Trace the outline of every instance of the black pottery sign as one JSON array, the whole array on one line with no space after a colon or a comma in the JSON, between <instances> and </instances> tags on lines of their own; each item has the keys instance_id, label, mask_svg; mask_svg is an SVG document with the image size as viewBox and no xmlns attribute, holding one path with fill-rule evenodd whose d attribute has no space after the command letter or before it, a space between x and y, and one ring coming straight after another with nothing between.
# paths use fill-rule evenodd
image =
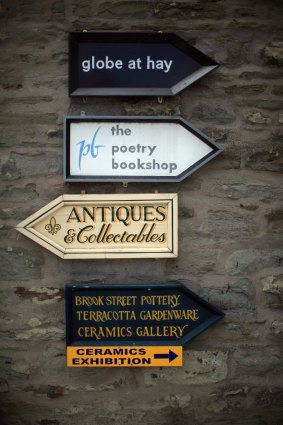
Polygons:
<instances>
[{"instance_id":1,"label":"black pottery sign","mask_svg":"<svg viewBox=\"0 0 283 425\"><path fill-rule=\"evenodd\" d=\"M219 310L179 283L167 283L169 284L141 285L66 285L66 304L67 346L147 346L151 345L158 346L182 346L222 318L224 314Z\"/></svg>"},{"instance_id":2,"label":"black pottery sign","mask_svg":"<svg viewBox=\"0 0 283 425\"><path fill-rule=\"evenodd\" d=\"M222 149L214 142L183 119L179 117L113 117L65 117L64 176L65 181L125 181L129 182L136 181L156 181L173 182L180 181L220 153Z\"/></svg>"},{"instance_id":3,"label":"black pottery sign","mask_svg":"<svg viewBox=\"0 0 283 425\"><path fill-rule=\"evenodd\" d=\"M69 96L103 96L107 95L132 96L173 96L218 66L216 62L175 34L171 33L84 33L69 33Z\"/></svg>"}]
</instances>

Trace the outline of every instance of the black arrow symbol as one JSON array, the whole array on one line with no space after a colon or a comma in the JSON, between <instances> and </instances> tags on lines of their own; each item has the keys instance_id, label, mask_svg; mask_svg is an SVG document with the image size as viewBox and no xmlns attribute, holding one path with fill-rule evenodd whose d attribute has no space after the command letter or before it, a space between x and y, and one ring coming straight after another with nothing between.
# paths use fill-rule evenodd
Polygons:
<instances>
[{"instance_id":1,"label":"black arrow symbol","mask_svg":"<svg viewBox=\"0 0 283 425\"><path fill-rule=\"evenodd\" d=\"M178 355L174 353L174 352L169 349L169 353L167 354L154 354L154 359L169 359L169 363L176 359L178 356Z\"/></svg>"}]
</instances>

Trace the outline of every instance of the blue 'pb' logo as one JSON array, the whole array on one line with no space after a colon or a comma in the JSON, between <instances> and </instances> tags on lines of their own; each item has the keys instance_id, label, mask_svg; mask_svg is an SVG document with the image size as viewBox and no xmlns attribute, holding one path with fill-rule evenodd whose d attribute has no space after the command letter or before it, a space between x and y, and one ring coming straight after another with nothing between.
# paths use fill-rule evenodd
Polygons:
<instances>
[{"instance_id":1,"label":"blue 'pb' logo","mask_svg":"<svg viewBox=\"0 0 283 425\"><path fill-rule=\"evenodd\" d=\"M97 134L101 127L100 125L94 134L91 145L89 144L85 144L85 140L83 140L77 143L77 145L80 145L79 158L79 167L81 170L81 164L82 156L87 156L89 153L90 152L92 157L95 158L97 158L99 152L99 148L104 147L104 145L94 145Z\"/></svg>"}]
</instances>

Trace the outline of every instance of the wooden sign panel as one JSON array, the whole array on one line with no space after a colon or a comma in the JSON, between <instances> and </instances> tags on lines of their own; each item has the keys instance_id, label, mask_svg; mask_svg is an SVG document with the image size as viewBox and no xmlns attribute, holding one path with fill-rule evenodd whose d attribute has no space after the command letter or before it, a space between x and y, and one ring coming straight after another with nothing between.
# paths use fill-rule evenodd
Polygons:
<instances>
[{"instance_id":1,"label":"wooden sign panel","mask_svg":"<svg viewBox=\"0 0 283 425\"><path fill-rule=\"evenodd\" d=\"M145 285L97 285L79 284L66 286L66 328L67 362L69 367L140 366L182 366L182 346L222 318L225 314L198 296L180 283Z\"/></svg>"},{"instance_id":2,"label":"wooden sign panel","mask_svg":"<svg viewBox=\"0 0 283 425\"><path fill-rule=\"evenodd\" d=\"M17 226L17 230L62 258L67 259L104 258L143 258L177 257L177 194L166 194L92 195L62 195L22 222Z\"/></svg>"},{"instance_id":3,"label":"wooden sign panel","mask_svg":"<svg viewBox=\"0 0 283 425\"><path fill-rule=\"evenodd\" d=\"M65 117L64 176L64 181L113 181L142 182L147 181L154 182L158 181L169 182L180 181L219 154L223 150L218 145L183 119L179 117L119 117Z\"/></svg>"},{"instance_id":4,"label":"wooden sign panel","mask_svg":"<svg viewBox=\"0 0 283 425\"><path fill-rule=\"evenodd\" d=\"M191 84L219 66L216 62L175 34L171 33L131 33L84 32L80 33L70 33L69 40L69 96L76 96L173 96Z\"/></svg>"},{"instance_id":5,"label":"wooden sign panel","mask_svg":"<svg viewBox=\"0 0 283 425\"><path fill-rule=\"evenodd\" d=\"M164 284L114 285L103 285L75 284L66 286L66 338L67 346L145 346L149 345L156 346L182 346L205 330L224 316L222 312L178 282Z\"/></svg>"}]
</instances>

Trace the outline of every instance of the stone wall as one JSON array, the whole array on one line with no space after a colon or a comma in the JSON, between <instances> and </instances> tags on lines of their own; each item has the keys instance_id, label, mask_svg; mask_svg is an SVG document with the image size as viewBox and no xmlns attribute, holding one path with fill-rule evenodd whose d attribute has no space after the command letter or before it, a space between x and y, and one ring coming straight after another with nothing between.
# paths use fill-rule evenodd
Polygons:
<instances>
[{"instance_id":1,"label":"stone wall","mask_svg":"<svg viewBox=\"0 0 283 425\"><path fill-rule=\"evenodd\" d=\"M278 425L283 423L282 338L283 263L282 234L283 222L282 189L283 100L283 9L281 0L211 0L175 1L5 0L0 2L1 30L0 34L1 144L1 279L1 417L6 425L133 425ZM225 312L227 317L185 346L183 368L66 368L64 286L68 283L156 283L178 280ZM181 183L129 184L127 188L117 183L65 184L62 175L63 116L80 115L83 110L86 115L180 115L221 145L225 151ZM16 232L14 226L62 193L79 193L84 190L88 193L128 193L177 192L179 196L179 255L177 259L93 260L63 260ZM68 31L173 31L220 63L219 68L173 98L164 98L162 104L155 98L104 97L83 99L68 97Z\"/></svg>"}]
</instances>

